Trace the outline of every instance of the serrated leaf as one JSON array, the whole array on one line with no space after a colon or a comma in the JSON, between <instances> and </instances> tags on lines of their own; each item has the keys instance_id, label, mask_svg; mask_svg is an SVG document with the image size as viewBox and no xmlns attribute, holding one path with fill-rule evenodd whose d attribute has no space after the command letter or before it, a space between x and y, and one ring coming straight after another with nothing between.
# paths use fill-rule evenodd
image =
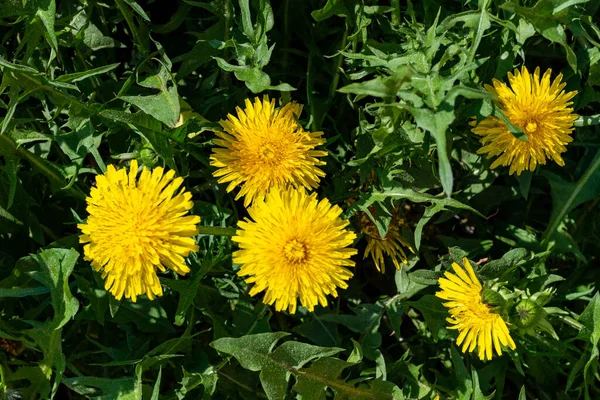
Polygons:
<instances>
[{"instance_id":1,"label":"serrated leaf","mask_svg":"<svg viewBox=\"0 0 600 400\"><path fill-rule=\"evenodd\" d=\"M31 276L36 280L47 286L50 290L54 312L54 316L52 322L52 329L59 329L75 316L79 308L79 302L72 294L69 287L69 277L72 272L79 255L74 249L48 249L42 250L40 254L31 256L41 267L41 271L37 272L32 272Z\"/></svg>"},{"instance_id":2,"label":"serrated leaf","mask_svg":"<svg viewBox=\"0 0 600 400\"><path fill-rule=\"evenodd\" d=\"M234 356L244 368L254 371L261 371L260 376L261 383L269 399L279 399L284 398L287 391L288 382L291 374L296 375L299 368L312 360L337 354L344 349L338 348L326 348L293 341L284 343L273 351L273 348L278 341L289 334L284 332L257 334L244 336L240 338L221 338L211 343L212 347L221 352Z\"/></svg>"},{"instance_id":3,"label":"serrated leaf","mask_svg":"<svg viewBox=\"0 0 600 400\"><path fill-rule=\"evenodd\" d=\"M61 382L75 392L92 400L112 399L119 400L137 400L141 399L141 393L136 387L136 378L105 378L86 376L79 376L81 377L66 378Z\"/></svg>"},{"instance_id":4,"label":"serrated leaf","mask_svg":"<svg viewBox=\"0 0 600 400\"><path fill-rule=\"evenodd\" d=\"M121 63L115 63L79 72L67 74L62 75L56 78L56 81L63 82L76 82L84 80L88 78L106 73L111 71L117 68Z\"/></svg>"},{"instance_id":5,"label":"serrated leaf","mask_svg":"<svg viewBox=\"0 0 600 400\"><path fill-rule=\"evenodd\" d=\"M211 368L201 373L195 372L190 373L183 368L183 377L180 383L181 387L175 392L179 400L183 400L189 392L200 386L204 386L204 394L202 399L210 399L216 389L216 385L218 378L218 374Z\"/></svg>"},{"instance_id":6,"label":"serrated leaf","mask_svg":"<svg viewBox=\"0 0 600 400\"><path fill-rule=\"evenodd\" d=\"M490 279L501 277L504 274L513 270L523 263L529 256L529 250L522 248L515 248L503 255L501 259L490 261L478 270L478 273Z\"/></svg>"},{"instance_id":7,"label":"serrated leaf","mask_svg":"<svg viewBox=\"0 0 600 400\"><path fill-rule=\"evenodd\" d=\"M326 357L313 362L310 367L300 370L296 378L296 383L292 389L299 394L301 400L324 400L326 397L326 389L331 388L334 393L334 399L358 400L391 400L396 399L398 388L393 383L383 381L378 379L369 381L356 385L346 382L339 378L345 368L354 364L352 363L338 359Z\"/></svg>"},{"instance_id":8,"label":"serrated leaf","mask_svg":"<svg viewBox=\"0 0 600 400\"><path fill-rule=\"evenodd\" d=\"M168 88L155 95L141 96L121 96L122 99L134 105L149 115L150 115L170 127L174 127L179 117L180 109L176 85L173 85Z\"/></svg>"},{"instance_id":9,"label":"serrated leaf","mask_svg":"<svg viewBox=\"0 0 600 400\"><path fill-rule=\"evenodd\" d=\"M58 53L58 44L54 28L56 8L55 0L35 0L35 7L37 8L36 15L41 21L46 31L44 35L51 46L55 53Z\"/></svg>"}]
</instances>

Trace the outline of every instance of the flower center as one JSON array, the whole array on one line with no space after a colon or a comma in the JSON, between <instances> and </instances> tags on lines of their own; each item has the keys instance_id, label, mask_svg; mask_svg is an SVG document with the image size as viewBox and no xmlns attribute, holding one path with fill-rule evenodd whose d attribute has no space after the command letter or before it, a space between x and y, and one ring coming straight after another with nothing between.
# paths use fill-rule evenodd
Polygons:
<instances>
[{"instance_id":1,"label":"flower center","mask_svg":"<svg viewBox=\"0 0 600 400\"><path fill-rule=\"evenodd\" d=\"M300 262L304 261L307 257L307 250L306 245L295 239L293 239L286 244L284 248L284 254L286 258L290 261L295 262Z\"/></svg>"},{"instance_id":2,"label":"flower center","mask_svg":"<svg viewBox=\"0 0 600 400\"><path fill-rule=\"evenodd\" d=\"M271 147L270 145L267 145L263 151L262 154L264 158L269 159L273 159L275 156L275 152Z\"/></svg>"},{"instance_id":3,"label":"flower center","mask_svg":"<svg viewBox=\"0 0 600 400\"><path fill-rule=\"evenodd\" d=\"M264 167L269 167L271 168L279 166L285 159L287 156L287 152L286 148L285 143L281 142L268 142L261 145L258 149L257 155L261 165Z\"/></svg>"},{"instance_id":4,"label":"flower center","mask_svg":"<svg viewBox=\"0 0 600 400\"><path fill-rule=\"evenodd\" d=\"M538 125L536 121L528 121L525 126L525 131L530 134L536 132Z\"/></svg>"},{"instance_id":5,"label":"flower center","mask_svg":"<svg viewBox=\"0 0 600 400\"><path fill-rule=\"evenodd\" d=\"M122 245L127 246L131 254L139 255L144 251L142 249L145 244L151 243L156 244L158 243L157 232L158 227L151 217L157 214L148 215L129 210L128 215L122 215L122 221L121 228L118 233L120 238L123 240Z\"/></svg>"}]
</instances>

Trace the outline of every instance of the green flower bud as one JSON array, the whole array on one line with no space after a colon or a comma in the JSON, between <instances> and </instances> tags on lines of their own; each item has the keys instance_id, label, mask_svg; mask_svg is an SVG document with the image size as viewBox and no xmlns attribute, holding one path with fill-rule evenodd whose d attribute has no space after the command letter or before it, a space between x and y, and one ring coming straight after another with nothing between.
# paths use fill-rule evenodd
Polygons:
<instances>
[{"instance_id":1,"label":"green flower bud","mask_svg":"<svg viewBox=\"0 0 600 400\"><path fill-rule=\"evenodd\" d=\"M144 146L139 153L139 157L143 164L149 167L150 168L152 168L157 164L158 160L158 156L154 149L152 147Z\"/></svg>"},{"instance_id":2,"label":"green flower bud","mask_svg":"<svg viewBox=\"0 0 600 400\"><path fill-rule=\"evenodd\" d=\"M540 320L543 315L543 309L537 303L532 300L528 299L523 299L515 306L516 320L516 324L521 327L527 329L536 326Z\"/></svg>"}]
</instances>

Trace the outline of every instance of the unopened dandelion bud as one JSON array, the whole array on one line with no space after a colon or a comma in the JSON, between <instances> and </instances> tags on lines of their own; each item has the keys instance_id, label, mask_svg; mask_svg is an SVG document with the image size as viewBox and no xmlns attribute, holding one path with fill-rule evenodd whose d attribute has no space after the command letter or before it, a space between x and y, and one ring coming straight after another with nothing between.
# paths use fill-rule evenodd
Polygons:
<instances>
[{"instance_id":1,"label":"unopened dandelion bud","mask_svg":"<svg viewBox=\"0 0 600 400\"><path fill-rule=\"evenodd\" d=\"M534 327L539 321L542 315L543 309L535 302L529 299L522 299L515 307L515 312L517 317L516 321L517 325L523 328L527 328Z\"/></svg>"},{"instance_id":2,"label":"unopened dandelion bud","mask_svg":"<svg viewBox=\"0 0 600 400\"><path fill-rule=\"evenodd\" d=\"M153 148L146 146L140 151L139 155L140 159L144 165L149 166L147 167L152 168L157 165L158 160L158 156L156 152Z\"/></svg>"}]
</instances>

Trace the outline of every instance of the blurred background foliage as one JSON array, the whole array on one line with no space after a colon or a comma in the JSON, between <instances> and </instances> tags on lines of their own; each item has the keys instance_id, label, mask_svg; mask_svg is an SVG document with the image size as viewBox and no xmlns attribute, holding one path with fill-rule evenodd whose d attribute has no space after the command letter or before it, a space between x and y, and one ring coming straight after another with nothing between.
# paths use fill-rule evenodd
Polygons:
<instances>
[{"instance_id":1,"label":"blurred background foliage","mask_svg":"<svg viewBox=\"0 0 600 400\"><path fill-rule=\"evenodd\" d=\"M200 398L405 399L516 399L575 399L600 397L599 373L600 309L598 256L600 251L600 137L599 133L600 35L597 0L480 0L412 2L408 0L249 0L179 1L5 0L0 6L0 280L0 396L6 399L196 399ZM135 158L150 167L161 165L176 170L194 196L195 212L206 226L234 227L248 212L213 179L208 160L217 123L247 99L265 93L284 103L292 99L305 105L300 121L308 130L324 130L329 154L319 195L341 205L360 233L356 211L367 211L382 236L387 231L394 208L403 214L403 235L415 250L402 270L378 273L371 259L361 257L367 241L359 237L357 263L349 288L317 312L277 313L250 296L231 259L232 243L228 237L199 235L200 252L190 257L190 276L162 275L165 296L156 300L116 301L103 290L103 281L82 258L76 223L86 218L85 199L97 173ZM578 90L573 109L581 116L565 157L565 168L550 164L515 177L475 153L480 145L468 123L491 114L490 96L481 86L521 65L563 74L568 90ZM554 333L514 334L518 350L485 363L453 346L454 332L445 329L447 312L434 295L440 273L465 256L482 266L480 273L526 293L553 292L547 308Z\"/></svg>"}]
</instances>

